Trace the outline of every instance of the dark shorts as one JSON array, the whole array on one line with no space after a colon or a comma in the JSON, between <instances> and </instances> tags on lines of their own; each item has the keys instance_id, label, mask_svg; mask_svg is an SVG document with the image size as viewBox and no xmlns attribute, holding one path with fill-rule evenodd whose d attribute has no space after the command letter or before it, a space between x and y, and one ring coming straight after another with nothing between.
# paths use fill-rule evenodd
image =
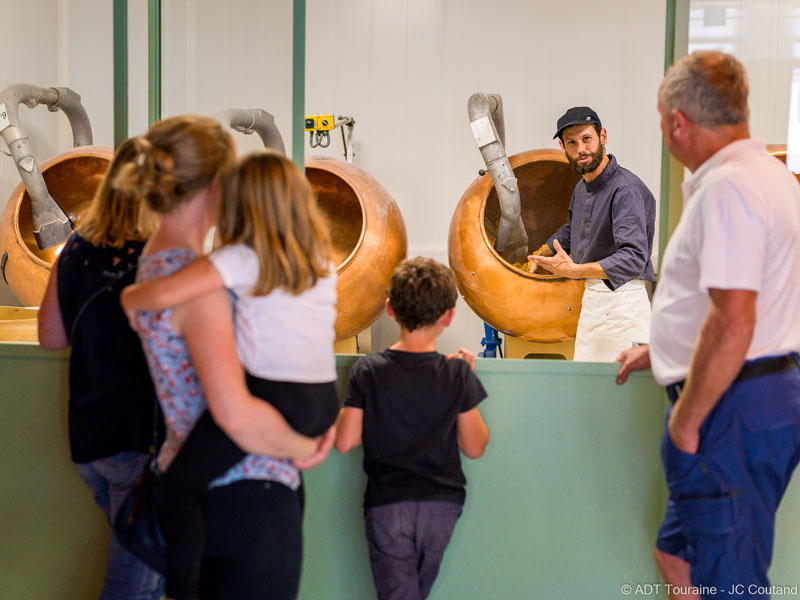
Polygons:
<instances>
[{"instance_id":1,"label":"dark shorts","mask_svg":"<svg viewBox=\"0 0 800 600\"><path fill-rule=\"evenodd\" d=\"M700 447L697 454L687 454L676 448L666 428L662 441L662 457L669 493L667 511L656 542L657 549L690 562L692 585L718 589L717 593L705 593L702 598L765 597L746 593L749 587L768 586L767 574L772 556L775 513L794 469L800 459L800 369L734 382L718 402L702 426ZM732 597L731 590L742 592Z\"/></svg>"},{"instance_id":2,"label":"dark shorts","mask_svg":"<svg viewBox=\"0 0 800 600\"><path fill-rule=\"evenodd\" d=\"M422 600L428 596L438 573L443 556L463 507L458 503L439 501L402 501L367 509L365 517L366 533L372 571L379 600Z\"/></svg>"}]
</instances>

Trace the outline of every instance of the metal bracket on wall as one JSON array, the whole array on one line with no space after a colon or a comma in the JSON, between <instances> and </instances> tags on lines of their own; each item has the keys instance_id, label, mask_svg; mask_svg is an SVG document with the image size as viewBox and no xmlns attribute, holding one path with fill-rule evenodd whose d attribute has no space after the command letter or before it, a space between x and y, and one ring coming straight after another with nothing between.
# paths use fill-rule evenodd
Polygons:
<instances>
[{"instance_id":1,"label":"metal bracket on wall","mask_svg":"<svg viewBox=\"0 0 800 600\"><path fill-rule=\"evenodd\" d=\"M334 121L333 114L325 114L323 115L306 115L304 119L304 130L309 132L309 146L312 148L327 148L330 144L330 132L335 129L341 127L344 152L345 161L352 163L354 156L354 140L353 133L355 122L354 118L340 115Z\"/></svg>"}]
</instances>

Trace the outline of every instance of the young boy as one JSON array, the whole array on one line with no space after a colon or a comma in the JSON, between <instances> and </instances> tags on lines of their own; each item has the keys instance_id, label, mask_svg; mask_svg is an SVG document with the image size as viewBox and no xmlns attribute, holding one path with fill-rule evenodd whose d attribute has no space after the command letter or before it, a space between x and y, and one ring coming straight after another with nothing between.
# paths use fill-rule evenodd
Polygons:
<instances>
[{"instance_id":1,"label":"young boy","mask_svg":"<svg viewBox=\"0 0 800 600\"><path fill-rule=\"evenodd\" d=\"M463 349L449 358L435 351L435 340L452 321L457 293L454 275L447 267L431 259L417 258L402 262L393 274L385 310L400 326L400 339L389 349L360 359L352 368L344 404L337 423L336 447L342 454L364 443L364 468L368 478L364 502L367 540L375 585L381 600L413 600L427 598L464 502L466 480L461 469L459 447L469 459L482 456L490 435L477 406L487 395L473 371L475 355Z\"/></svg>"}]
</instances>

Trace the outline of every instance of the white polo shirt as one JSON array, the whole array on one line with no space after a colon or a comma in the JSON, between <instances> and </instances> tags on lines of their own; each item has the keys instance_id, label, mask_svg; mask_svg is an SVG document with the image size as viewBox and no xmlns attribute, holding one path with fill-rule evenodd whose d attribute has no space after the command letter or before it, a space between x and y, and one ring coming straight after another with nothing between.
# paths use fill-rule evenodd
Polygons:
<instances>
[{"instance_id":1,"label":"white polo shirt","mask_svg":"<svg viewBox=\"0 0 800 600\"><path fill-rule=\"evenodd\" d=\"M222 247L211 253L209 259L222 278L226 288L231 289L238 297L235 316L235 328L237 348L242 365L250 374L264 379L305 383L325 383L336 379L335 358L333 346L335 337L334 325L336 317L337 281L335 272L317 281L316 285L296 296L282 289L276 289L264 296L255 296L251 294L261 272L256 252L242 243Z\"/></svg>"},{"instance_id":2,"label":"white polo shirt","mask_svg":"<svg viewBox=\"0 0 800 600\"><path fill-rule=\"evenodd\" d=\"M686 379L692 354L710 306L709 289L744 289L758 292L754 335L746 355L746 360L800 351L800 184L781 162L768 154L763 142L746 138L729 144L712 156L683 184L684 208L679 222L665 250L660 277L652 304L650 355L653 374L659 383L666 385Z\"/></svg>"}]
</instances>

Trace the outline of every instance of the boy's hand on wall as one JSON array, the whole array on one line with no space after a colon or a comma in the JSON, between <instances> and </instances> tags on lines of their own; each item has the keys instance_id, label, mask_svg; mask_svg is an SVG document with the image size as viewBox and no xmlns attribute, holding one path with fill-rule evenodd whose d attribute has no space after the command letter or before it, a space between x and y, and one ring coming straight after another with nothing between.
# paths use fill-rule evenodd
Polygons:
<instances>
[{"instance_id":1,"label":"boy's hand on wall","mask_svg":"<svg viewBox=\"0 0 800 600\"><path fill-rule=\"evenodd\" d=\"M475 370L475 354L467 349L462 347L455 353L446 355L446 358L451 359L460 359L466 361L470 366L471 370Z\"/></svg>"}]
</instances>

